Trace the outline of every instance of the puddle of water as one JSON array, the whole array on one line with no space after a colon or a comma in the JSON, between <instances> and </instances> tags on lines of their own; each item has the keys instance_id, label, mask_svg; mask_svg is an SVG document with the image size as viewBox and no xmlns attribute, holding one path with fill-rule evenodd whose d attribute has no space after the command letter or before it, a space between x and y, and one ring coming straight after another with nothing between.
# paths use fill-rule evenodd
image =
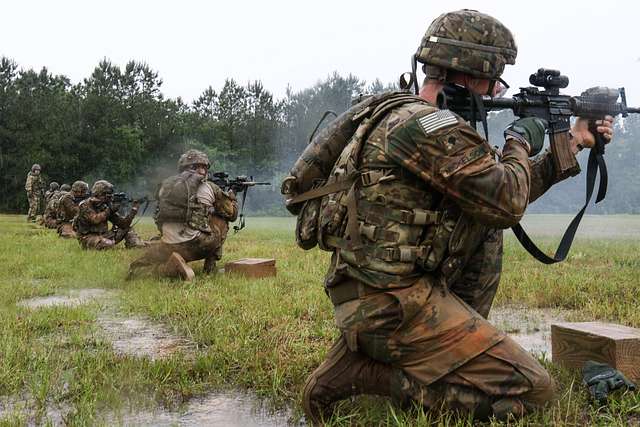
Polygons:
<instances>
[{"instance_id":1,"label":"puddle of water","mask_svg":"<svg viewBox=\"0 0 640 427\"><path fill-rule=\"evenodd\" d=\"M107 416L108 420L124 426L204 426L202 425L233 427L265 427L290 425L292 418L290 411L270 411L262 401L252 394L240 392L226 392L222 393L213 393L203 397L192 399L182 411L166 411L160 410L134 413L117 416L111 415Z\"/></svg>"},{"instance_id":2,"label":"puddle of water","mask_svg":"<svg viewBox=\"0 0 640 427\"><path fill-rule=\"evenodd\" d=\"M114 292L103 289L80 289L78 290L71 290L68 295L55 295L43 297L36 297L18 302L17 305L32 309L36 309L45 307L64 306L68 306L70 307L85 304L97 299L104 298L111 295Z\"/></svg>"},{"instance_id":3,"label":"puddle of water","mask_svg":"<svg viewBox=\"0 0 640 427\"><path fill-rule=\"evenodd\" d=\"M49 403L43 410L38 413L36 404L32 399L12 397L4 397L0 399L0 420L6 419L8 421L15 418L20 419L25 422L27 426L49 425L58 426L66 425L65 419L72 409L66 405L59 406Z\"/></svg>"},{"instance_id":4,"label":"puddle of water","mask_svg":"<svg viewBox=\"0 0 640 427\"><path fill-rule=\"evenodd\" d=\"M193 344L186 339L168 332L163 325L140 318L125 318L100 316L97 321L117 354L126 356L145 357L151 360L158 360L169 356L178 351L189 350Z\"/></svg>"},{"instance_id":5,"label":"puddle of water","mask_svg":"<svg viewBox=\"0 0 640 427\"><path fill-rule=\"evenodd\" d=\"M551 358L551 324L566 321L571 311L556 309L537 309L520 306L506 306L493 308L488 319L493 325L509 334L515 341L528 351L537 354L542 355L546 358Z\"/></svg>"}]
</instances>

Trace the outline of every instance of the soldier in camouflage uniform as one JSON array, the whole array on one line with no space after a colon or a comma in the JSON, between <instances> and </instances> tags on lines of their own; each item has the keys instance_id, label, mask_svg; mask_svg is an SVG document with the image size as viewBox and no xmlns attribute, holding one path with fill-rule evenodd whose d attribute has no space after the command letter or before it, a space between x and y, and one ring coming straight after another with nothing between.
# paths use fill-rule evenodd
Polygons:
<instances>
[{"instance_id":1,"label":"soldier in camouflage uniform","mask_svg":"<svg viewBox=\"0 0 640 427\"><path fill-rule=\"evenodd\" d=\"M236 220L238 213L238 208L236 198L232 191L225 192L215 184L206 178L210 163L206 154L197 150L189 150L181 156L178 162L178 175L170 177L163 182L158 194L158 209L155 219L162 236L159 243L151 246L143 256L130 264L129 278L133 277L139 268L153 266L160 275L171 277L179 277L185 280L192 280L195 274L187 262L204 259L204 272L208 274L214 272L216 263L222 256L222 249L229 227L228 222Z\"/></svg>"},{"instance_id":2,"label":"soldier in camouflage uniform","mask_svg":"<svg viewBox=\"0 0 640 427\"><path fill-rule=\"evenodd\" d=\"M44 183L41 174L41 168L39 164L34 164L27 176L25 187L27 194L29 205L27 220L33 222L35 222L37 216L41 208L43 201Z\"/></svg>"},{"instance_id":3,"label":"soldier in camouflage uniform","mask_svg":"<svg viewBox=\"0 0 640 427\"><path fill-rule=\"evenodd\" d=\"M57 207L57 212L58 226L57 230L60 237L65 238L76 238L77 236L73 228L72 223L78 212L78 207L81 202L89 197L90 193L88 184L83 181L75 181L71 186L70 191L61 196L60 200Z\"/></svg>"},{"instance_id":4,"label":"soldier in camouflage uniform","mask_svg":"<svg viewBox=\"0 0 640 427\"><path fill-rule=\"evenodd\" d=\"M516 45L509 30L492 17L466 9L442 15L430 25L416 55L427 76L417 97L382 116L364 140L357 164L358 179L350 190L323 196L319 219L322 244L334 251L324 284L334 306L336 322L341 334L323 362L308 378L303 394L303 405L308 419L317 424L331 415L332 404L355 394L375 394L392 396L401 402L416 401L430 408L447 407L480 419L518 417L547 403L555 393L552 379L536 359L486 320L499 282L502 260L502 229L518 224L527 206L557 182L580 172L574 155L580 146L593 147L594 138L580 118L564 141L566 145L529 160L529 156L542 148L545 124L537 119L519 119L507 129L505 144L500 154L458 115L442 108L440 95L445 85L456 83L478 94L496 95L505 64L515 63ZM357 212L353 233L350 215L346 227L332 227L332 220L351 207ZM598 130L610 141L612 134L612 117L599 121ZM350 168L339 160L330 176ZM553 151L564 150L564 156Z\"/></svg>"},{"instance_id":5,"label":"soldier in camouflage uniform","mask_svg":"<svg viewBox=\"0 0 640 427\"><path fill-rule=\"evenodd\" d=\"M113 208L111 201L114 190L112 184L104 180L100 180L95 182L91 190L91 196L78 204L78 213L73 222L74 229L80 244L83 249L103 250L112 248L124 238L126 248L146 246L131 228L131 224L139 209L139 201L134 201L129 213L123 217ZM109 221L119 229L117 233L109 229Z\"/></svg>"},{"instance_id":6,"label":"soldier in camouflage uniform","mask_svg":"<svg viewBox=\"0 0 640 427\"><path fill-rule=\"evenodd\" d=\"M54 194L59 191L60 186L57 182L53 181L49 184L49 189L45 192L44 197L44 202L45 206L48 204L51 198Z\"/></svg>"},{"instance_id":7,"label":"soldier in camouflage uniform","mask_svg":"<svg viewBox=\"0 0 640 427\"><path fill-rule=\"evenodd\" d=\"M58 214L57 212L60 200L70 189L70 186L68 184L64 184L58 188L56 183L51 183L56 185L55 190L52 190L53 186L50 185L50 191L52 191L48 198L48 199L43 216L43 225L47 228L52 228L57 229L59 225ZM45 200L47 200L47 196L45 193Z\"/></svg>"}]
</instances>

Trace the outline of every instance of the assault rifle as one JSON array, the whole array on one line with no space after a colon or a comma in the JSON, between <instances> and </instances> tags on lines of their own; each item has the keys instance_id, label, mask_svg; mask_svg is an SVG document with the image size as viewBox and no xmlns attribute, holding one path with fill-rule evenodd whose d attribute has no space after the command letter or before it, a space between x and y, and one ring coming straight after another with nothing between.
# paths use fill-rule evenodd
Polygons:
<instances>
[{"instance_id":1,"label":"assault rifle","mask_svg":"<svg viewBox=\"0 0 640 427\"><path fill-rule=\"evenodd\" d=\"M560 94L559 90L568 86L570 80L557 70L540 68L536 73L530 75L529 81L532 86L523 88L511 98L491 98L472 95L464 88L450 87L445 88L446 107L461 116L475 127L476 122L481 119L487 136L486 111L510 109L517 117L537 117L548 121L548 132L551 144L567 142L556 140L570 131L570 117L577 116L589 120L589 130L596 136L596 146L591 150L588 160L587 173L586 200L583 207L569 225L554 256L550 257L535 246L520 224L513 227L515 235L528 252L541 262L551 264L565 260L581 219L592 196L597 172L600 176L598 190L595 203L602 201L606 194L608 179L607 171L603 156L605 151L605 140L596 130L595 120L603 119L605 115L626 117L629 113L640 113L640 108L627 107L625 88L594 87L584 91L579 97Z\"/></svg>"},{"instance_id":2,"label":"assault rifle","mask_svg":"<svg viewBox=\"0 0 640 427\"><path fill-rule=\"evenodd\" d=\"M137 201L141 203L148 202L150 201L150 198L146 195L139 198L132 198L128 196L125 192L120 192L112 194L112 203L118 205L128 204Z\"/></svg>"},{"instance_id":3,"label":"assault rifle","mask_svg":"<svg viewBox=\"0 0 640 427\"><path fill-rule=\"evenodd\" d=\"M242 198L240 212L238 217L239 219L239 225L234 225L233 229L236 233L245 227L245 223L244 208L248 190L251 187L255 186L272 185L268 182L258 182L253 180L253 177L249 177L242 175L232 179L230 179L228 174L224 172L210 172L208 175L208 180L212 182L225 191L231 190L235 193L242 193Z\"/></svg>"}]
</instances>

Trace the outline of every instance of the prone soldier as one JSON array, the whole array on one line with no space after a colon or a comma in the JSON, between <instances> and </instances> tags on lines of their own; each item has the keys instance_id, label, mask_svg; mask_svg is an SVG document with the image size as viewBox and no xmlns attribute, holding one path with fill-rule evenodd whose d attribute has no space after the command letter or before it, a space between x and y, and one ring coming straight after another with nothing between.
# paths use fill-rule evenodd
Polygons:
<instances>
[{"instance_id":1,"label":"prone soldier","mask_svg":"<svg viewBox=\"0 0 640 427\"><path fill-rule=\"evenodd\" d=\"M204 272L208 274L215 271L216 262L222 258L222 248L229 229L228 222L236 220L238 213L238 207L235 195L231 190L226 192L206 178L210 163L206 154L197 150L189 150L181 156L178 162L179 174L168 178L163 182L158 192L158 207L155 219L162 236L160 242L149 247L143 256L131 263L129 270L129 278L133 277L139 268L153 266L160 275L168 277L178 277L184 280L191 280L196 276L187 262L204 259Z\"/></svg>"}]
</instances>

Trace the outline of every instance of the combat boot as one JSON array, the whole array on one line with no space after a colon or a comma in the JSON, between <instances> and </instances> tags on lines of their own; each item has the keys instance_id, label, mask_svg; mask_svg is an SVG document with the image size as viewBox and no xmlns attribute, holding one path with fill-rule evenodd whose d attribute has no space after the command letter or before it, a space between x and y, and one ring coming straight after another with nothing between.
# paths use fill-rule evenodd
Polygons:
<instances>
[{"instance_id":1,"label":"combat boot","mask_svg":"<svg viewBox=\"0 0 640 427\"><path fill-rule=\"evenodd\" d=\"M181 255L176 252L173 252L167 261L162 265L158 267L158 272L162 275L168 277L180 278L185 281L191 281L195 278L195 274L193 270L187 263Z\"/></svg>"},{"instance_id":2,"label":"combat boot","mask_svg":"<svg viewBox=\"0 0 640 427\"><path fill-rule=\"evenodd\" d=\"M205 258L203 269L203 272L206 274L217 273L216 266L216 258L209 257L211 258Z\"/></svg>"},{"instance_id":3,"label":"combat boot","mask_svg":"<svg viewBox=\"0 0 640 427\"><path fill-rule=\"evenodd\" d=\"M308 421L315 425L320 425L331 417L334 403L349 397L361 394L368 394L386 396L391 396L392 367L369 358L362 354L349 350L342 335L334 344L327 355L325 360L307 379L303 392L303 403L304 411Z\"/></svg>"}]
</instances>

